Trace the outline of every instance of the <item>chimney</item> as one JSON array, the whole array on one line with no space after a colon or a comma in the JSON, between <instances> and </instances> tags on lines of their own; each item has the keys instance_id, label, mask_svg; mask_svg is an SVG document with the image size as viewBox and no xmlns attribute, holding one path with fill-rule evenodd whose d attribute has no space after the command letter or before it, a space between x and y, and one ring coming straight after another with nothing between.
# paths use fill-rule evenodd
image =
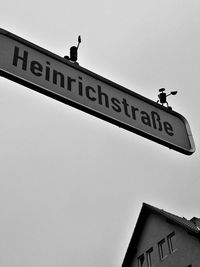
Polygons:
<instances>
[{"instance_id":1,"label":"chimney","mask_svg":"<svg viewBox=\"0 0 200 267\"><path fill-rule=\"evenodd\" d=\"M196 227L198 227L200 231L200 218L194 217L189 221L192 221Z\"/></svg>"}]
</instances>

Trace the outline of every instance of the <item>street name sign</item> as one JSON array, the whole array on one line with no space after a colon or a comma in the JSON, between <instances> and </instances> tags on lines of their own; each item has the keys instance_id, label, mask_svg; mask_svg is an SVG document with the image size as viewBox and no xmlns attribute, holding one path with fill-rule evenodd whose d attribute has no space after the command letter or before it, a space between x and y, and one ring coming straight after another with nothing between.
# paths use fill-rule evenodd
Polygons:
<instances>
[{"instance_id":1,"label":"street name sign","mask_svg":"<svg viewBox=\"0 0 200 267\"><path fill-rule=\"evenodd\" d=\"M0 28L0 75L50 97L74 107L144 137L170 148L187 155L191 155L195 150L195 146L189 125L186 119L181 115L159 104L96 74L82 67L75 63L71 62L9 32Z\"/></svg>"}]
</instances>

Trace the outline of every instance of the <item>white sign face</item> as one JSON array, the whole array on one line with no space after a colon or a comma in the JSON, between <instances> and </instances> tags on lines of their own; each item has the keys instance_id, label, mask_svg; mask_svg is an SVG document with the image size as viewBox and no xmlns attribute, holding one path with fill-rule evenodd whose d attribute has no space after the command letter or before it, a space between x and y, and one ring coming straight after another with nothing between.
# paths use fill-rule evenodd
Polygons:
<instances>
[{"instance_id":1,"label":"white sign face","mask_svg":"<svg viewBox=\"0 0 200 267\"><path fill-rule=\"evenodd\" d=\"M195 151L195 147L189 125L184 117L177 113L169 110L154 102L123 87L112 82L73 63L31 43L4 30L0 30L0 69L1 75L49 96L117 125L182 153L189 155Z\"/></svg>"}]
</instances>

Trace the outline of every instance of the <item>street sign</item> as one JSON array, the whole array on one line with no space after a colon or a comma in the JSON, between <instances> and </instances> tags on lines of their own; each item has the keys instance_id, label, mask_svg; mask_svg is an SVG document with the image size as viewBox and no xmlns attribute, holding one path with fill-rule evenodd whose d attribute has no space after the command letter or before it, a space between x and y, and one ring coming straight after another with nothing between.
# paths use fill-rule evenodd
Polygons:
<instances>
[{"instance_id":1,"label":"street sign","mask_svg":"<svg viewBox=\"0 0 200 267\"><path fill-rule=\"evenodd\" d=\"M82 67L48 51L13 34L0 28L0 75L48 96L72 106L97 117L156 142L187 155L191 155L195 150L195 146L189 125L185 118L181 115L113 82L98 75Z\"/></svg>"}]
</instances>

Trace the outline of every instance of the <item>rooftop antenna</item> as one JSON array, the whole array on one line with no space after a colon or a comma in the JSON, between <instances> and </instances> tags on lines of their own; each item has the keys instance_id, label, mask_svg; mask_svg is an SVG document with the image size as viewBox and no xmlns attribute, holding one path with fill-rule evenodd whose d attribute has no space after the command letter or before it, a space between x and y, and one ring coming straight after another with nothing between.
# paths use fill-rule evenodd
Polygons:
<instances>
[{"instance_id":1,"label":"rooftop antenna","mask_svg":"<svg viewBox=\"0 0 200 267\"><path fill-rule=\"evenodd\" d=\"M70 49L70 57L68 56L64 56L64 58L78 64L76 61L77 61L78 57L78 49L81 42L81 37L79 34L78 38L78 42L77 46L72 46Z\"/></svg>"},{"instance_id":2,"label":"rooftop antenna","mask_svg":"<svg viewBox=\"0 0 200 267\"><path fill-rule=\"evenodd\" d=\"M170 95L176 95L177 93L177 91L172 91L168 94L166 94L165 89L166 88L163 88L159 89L160 94L159 92L158 96L159 100L158 99L157 103L161 102L159 103L163 105L166 104L167 104L167 106L171 111L172 109L173 108L169 106L167 101L167 97Z\"/></svg>"}]
</instances>

